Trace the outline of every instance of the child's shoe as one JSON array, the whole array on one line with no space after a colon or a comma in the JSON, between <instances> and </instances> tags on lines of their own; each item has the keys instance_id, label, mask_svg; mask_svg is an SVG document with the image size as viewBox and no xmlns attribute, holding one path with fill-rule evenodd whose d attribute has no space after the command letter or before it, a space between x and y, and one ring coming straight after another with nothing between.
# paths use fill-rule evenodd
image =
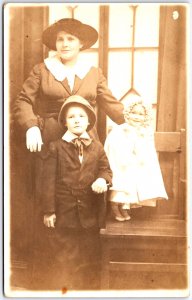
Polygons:
<instances>
[{"instance_id":1,"label":"child's shoe","mask_svg":"<svg viewBox=\"0 0 192 300\"><path fill-rule=\"evenodd\" d=\"M115 216L115 219L118 221L125 221L126 219L122 216Z\"/></svg>"},{"instance_id":2,"label":"child's shoe","mask_svg":"<svg viewBox=\"0 0 192 300\"><path fill-rule=\"evenodd\" d=\"M120 221L125 221L125 219L123 215L121 213L120 208L118 203L113 203L112 201L111 205L112 211L115 217L115 220Z\"/></svg>"},{"instance_id":3,"label":"child's shoe","mask_svg":"<svg viewBox=\"0 0 192 300\"><path fill-rule=\"evenodd\" d=\"M130 220L131 218L131 217L128 213L126 209L124 209L121 207L119 207L120 212L124 219L125 220Z\"/></svg>"},{"instance_id":4,"label":"child's shoe","mask_svg":"<svg viewBox=\"0 0 192 300\"><path fill-rule=\"evenodd\" d=\"M125 218L125 220L130 220L131 218L132 217L128 214Z\"/></svg>"}]
</instances>

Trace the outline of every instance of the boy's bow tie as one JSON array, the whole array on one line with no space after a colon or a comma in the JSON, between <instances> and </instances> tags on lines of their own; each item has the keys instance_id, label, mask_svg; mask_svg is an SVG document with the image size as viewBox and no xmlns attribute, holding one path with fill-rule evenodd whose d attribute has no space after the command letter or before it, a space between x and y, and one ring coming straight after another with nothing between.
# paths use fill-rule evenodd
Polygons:
<instances>
[{"instance_id":1,"label":"boy's bow tie","mask_svg":"<svg viewBox=\"0 0 192 300\"><path fill-rule=\"evenodd\" d=\"M79 138L76 138L71 141L75 146L78 150L80 156L83 156L83 145L88 146L90 145L92 140L90 139L83 138L77 137Z\"/></svg>"}]
</instances>

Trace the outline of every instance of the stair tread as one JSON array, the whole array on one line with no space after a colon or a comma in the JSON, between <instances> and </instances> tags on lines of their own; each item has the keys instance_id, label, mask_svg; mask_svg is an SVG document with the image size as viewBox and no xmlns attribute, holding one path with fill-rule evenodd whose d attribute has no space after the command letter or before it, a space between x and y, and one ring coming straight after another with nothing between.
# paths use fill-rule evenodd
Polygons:
<instances>
[{"instance_id":1,"label":"stair tread","mask_svg":"<svg viewBox=\"0 0 192 300\"><path fill-rule=\"evenodd\" d=\"M111 262L110 260L108 267L110 271L116 271L143 272L153 272L155 271L156 273L163 272L186 272L187 264L181 263L146 263L118 262Z\"/></svg>"},{"instance_id":2,"label":"stair tread","mask_svg":"<svg viewBox=\"0 0 192 300\"><path fill-rule=\"evenodd\" d=\"M107 221L106 228L100 230L101 236L115 236L119 235L126 236L153 236L166 237L164 236L171 237L185 237L187 236L186 227L186 221L182 220L167 220L163 219L161 220L131 220L124 222L120 222L113 220L111 220Z\"/></svg>"},{"instance_id":3,"label":"stair tread","mask_svg":"<svg viewBox=\"0 0 192 300\"><path fill-rule=\"evenodd\" d=\"M108 263L116 265L136 265L141 266L139 265L144 265L151 266L149 265L164 266L187 266L187 264L185 263L180 263L172 262L174 263L162 262L121 262L111 261Z\"/></svg>"}]
</instances>

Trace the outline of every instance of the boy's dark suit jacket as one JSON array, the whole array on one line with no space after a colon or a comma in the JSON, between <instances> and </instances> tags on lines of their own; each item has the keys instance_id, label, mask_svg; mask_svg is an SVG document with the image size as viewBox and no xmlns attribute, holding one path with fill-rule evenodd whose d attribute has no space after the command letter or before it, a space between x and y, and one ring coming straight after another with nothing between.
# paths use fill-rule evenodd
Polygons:
<instances>
[{"instance_id":1,"label":"boy's dark suit jacket","mask_svg":"<svg viewBox=\"0 0 192 300\"><path fill-rule=\"evenodd\" d=\"M61 139L50 144L48 156L44 156L43 164L44 163L43 169L41 191L41 200L43 207L43 213L49 213L56 212L56 228L76 228L80 227L87 228L102 227L103 224L101 212L104 208L104 195L92 192L91 187L92 183L98 178L103 178L111 185L112 174L109 163L101 143L96 140L92 140L92 143L88 146L84 146L83 159L82 164L80 163L77 150L74 145Z\"/></svg>"}]
</instances>

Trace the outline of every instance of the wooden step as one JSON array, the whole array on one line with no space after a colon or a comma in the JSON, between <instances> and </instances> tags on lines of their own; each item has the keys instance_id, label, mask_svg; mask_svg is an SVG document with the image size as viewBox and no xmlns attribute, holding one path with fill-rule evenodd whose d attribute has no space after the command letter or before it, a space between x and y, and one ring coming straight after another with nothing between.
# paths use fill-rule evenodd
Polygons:
<instances>
[{"instance_id":1,"label":"wooden step","mask_svg":"<svg viewBox=\"0 0 192 300\"><path fill-rule=\"evenodd\" d=\"M125 222L121 222L110 220L106 223L106 228L100 230L102 249L102 272L101 285L102 289L129 289L138 288L138 285L144 289L156 288L165 289L179 288L178 289L186 288L187 282L187 237L186 222L182 220L132 220Z\"/></svg>"},{"instance_id":2,"label":"wooden step","mask_svg":"<svg viewBox=\"0 0 192 300\"><path fill-rule=\"evenodd\" d=\"M186 264L172 263L142 263L120 262L110 262L110 270L113 271L119 271L138 272L182 272L186 270Z\"/></svg>"},{"instance_id":3,"label":"wooden step","mask_svg":"<svg viewBox=\"0 0 192 300\"><path fill-rule=\"evenodd\" d=\"M139 236L172 237L185 237L187 236L186 227L186 222L183 220L168 220L162 219L164 220L131 220L123 222L121 222L113 220L108 221L106 225L106 228L100 230L101 238L105 237L128 236L126 235L133 236Z\"/></svg>"}]
</instances>

